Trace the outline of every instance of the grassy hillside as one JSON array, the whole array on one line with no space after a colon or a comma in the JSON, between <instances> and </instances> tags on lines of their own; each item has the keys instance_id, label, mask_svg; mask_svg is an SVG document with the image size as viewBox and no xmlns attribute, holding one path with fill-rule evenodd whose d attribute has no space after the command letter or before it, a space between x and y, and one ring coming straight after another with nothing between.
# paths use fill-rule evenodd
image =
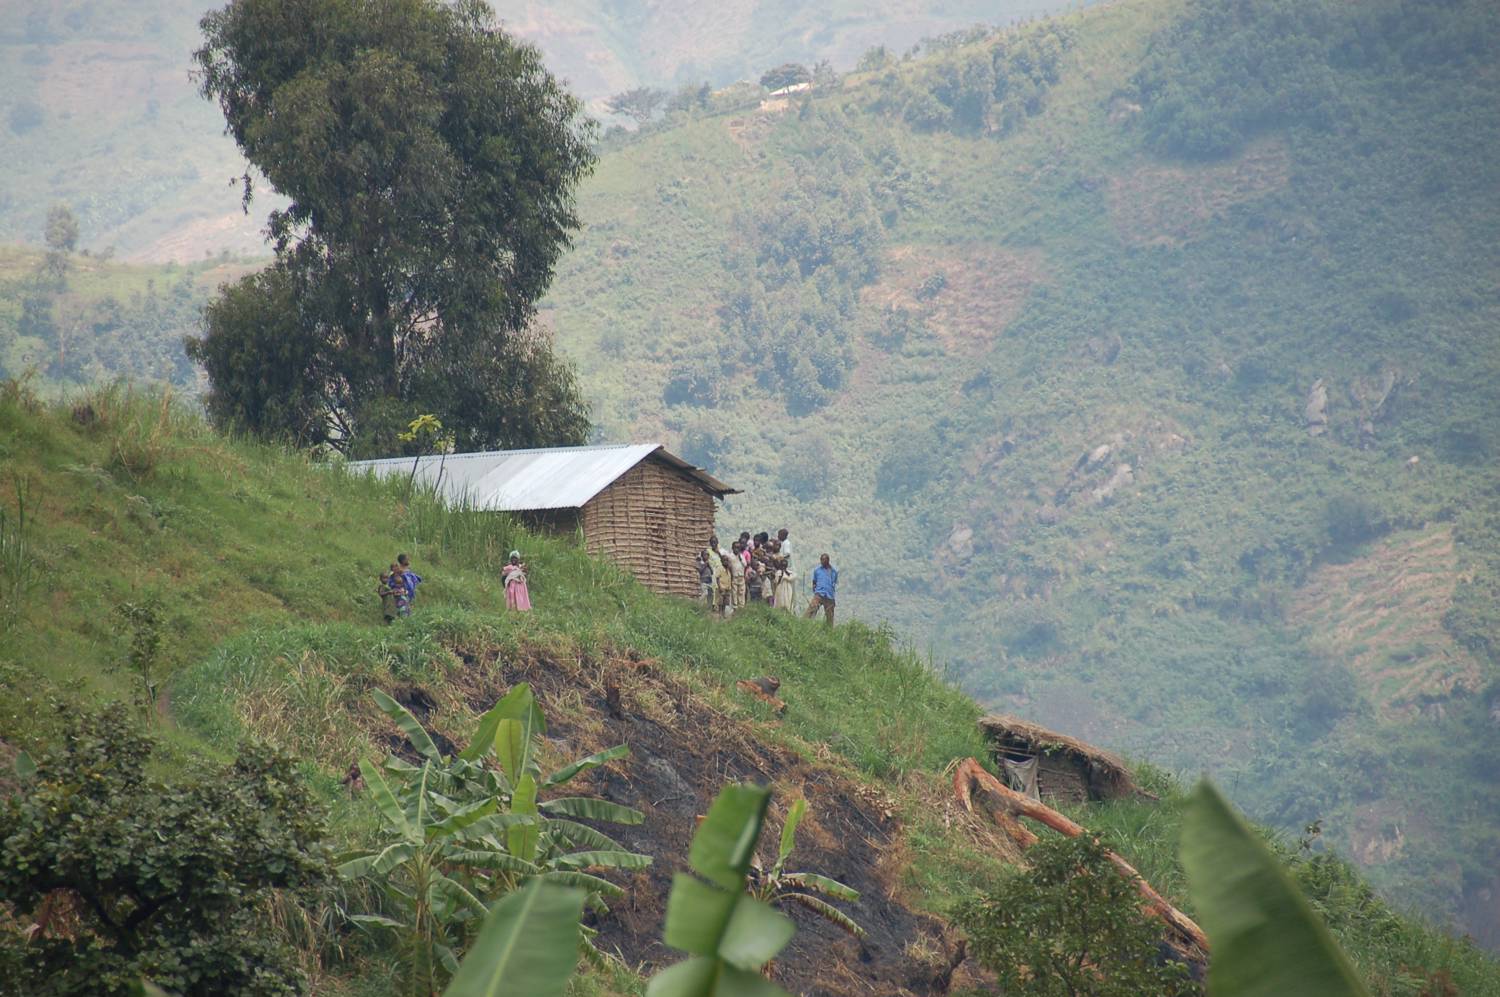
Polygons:
<instances>
[{"instance_id":1,"label":"grassy hillside","mask_svg":"<svg viewBox=\"0 0 1500 997\"><path fill-rule=\"evenodd\" d=\"M1469 931L1500 944L1496 894L1500 669L1500 507L1496 479L1500 172L1485 151L1500 141L1496 13L1485 4L1245 5L1140 0L980 38L860 75L804 99L680 114L659 131L611 150L580 200L588 227L557 277L547 314L594 400L602 437L664 438L744 490L725 517L735 529L792 526L800 552L831 550L842 572L841 606L914 635L978 698L1188 773L1208 768L1252 813L1292 831L1314 821L1396 898L1459 917Z\"/></svg>"},{"instance_id":2,"label":"grassy hillside","mask_svg":"<svg viewBox=\"0 0 1500 997\"><path fill-rule=\"evenodd\" d=\"M591 790L649 810L648 822L626 842L654 854L662 868L628 882L631 901L598 922L604 940L626 952L628 966L659 963L659 904L693 822L724 778L770 779L783 799L809 798L805 861L862 885L866 897L849 909L882 941L863 959L817 919L801 917L799 941L777 965L782 979L825 993L902 993L934 968L946 910L1013 856L999 838L953 808L945 766L983 749L976 730L977 704L936 679L918 658L859 623L835 629L764 612L747 612L726 624L711 620L694 604L657 597L565 542L528 535L502 518L446 510L393 484L358 478L292 453L215 436L193 416L158 398L104 390L49 408L12 383L0 395L0 455L10 475L4 485L3 640L0 644L0 748L37 750L55 736L62 718L111 699L140 703L141 678L127 663L144 618L127 607L153 606L163 644L150 663L162 693L148 721L167 746L161 776L174 779L230 754L240 736L256 735L295 752L328 806L339 845L366 840L372 815L367 795L352 802L338 782L352 757L404 742L368 697L372 688L388 689L419 713L430 732L463 742L479 712L517 680L532 681L553 724L545 751L562 759L624 738L634 755L601 771ZM1293 867L1379 994L1408 994L1448 977L1466 994L1500 994L1500 970L1474 948L1395 916L1338 863L1315 862L1287 847ZM1184 903L1175 847L1182 796L1171 781L1146 770L1142 775L1163 800L1081 806L1072 815L1105 833L1163 890ZM319 994L387 994L393 956L345 927L325 909L266 922L296 938ZM377 622L373 574L397 548L408 551L427 580L414 618L387 629ZM506 616L495 570L512 545L530 561L536 613ZM771 669L781 676L788 712L779 720L730 683ZM580 994L639 993L640 979L618 967L578 981Z\"/></svg>"}]
</instances>

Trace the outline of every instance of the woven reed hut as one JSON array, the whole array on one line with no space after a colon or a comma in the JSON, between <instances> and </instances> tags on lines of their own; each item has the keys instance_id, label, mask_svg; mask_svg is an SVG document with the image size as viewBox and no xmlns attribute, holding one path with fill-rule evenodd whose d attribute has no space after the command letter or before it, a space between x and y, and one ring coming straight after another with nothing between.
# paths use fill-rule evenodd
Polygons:
<instances>
[{"instance_id":1,"label":"woven reed hut","mask_svg":"<svg viewBox=\"0 0 1500 997\"><path fill-rule=\"evenodd\" d=\"M1123 761L1119 756L1068 736L1016 717L1002 714L992 714L982 718L978 723L998 763L1012 762L1011 770L1035 759L1035 782L1040 797L1063 803L1076 803L1145 794L1134 783Z\"/></svg>"},{"instance_id":2,"label":"woven reed hut","mask_svg":"<svg viewBox=\"0 0 1500 997\"><path fill-rule=\"evenodd\" d=\"M531 527L563 534L581 532L587 551L610 558L648 587L661 593L696 598L700 592L695 560L714 529L715 501L738 491L655 444L633 444L440 455L415 459L415 482L436 488L453 502L463 502L480 509L511 513ZM412 475L414 462L411 457L350 463L379 475Z\"/></svg>"}]
</instances>

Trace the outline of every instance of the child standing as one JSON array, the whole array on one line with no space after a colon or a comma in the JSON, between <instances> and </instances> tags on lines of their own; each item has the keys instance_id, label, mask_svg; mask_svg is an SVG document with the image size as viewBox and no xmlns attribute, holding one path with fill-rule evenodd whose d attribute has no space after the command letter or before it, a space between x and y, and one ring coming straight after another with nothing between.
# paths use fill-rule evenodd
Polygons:
<instances>
[{"instance_id":1,"label":"child standing","mask_svg":"<svg viewBox=\"0 0 1500 997\"><path fill-rule=\"evenodd\" d=\"M733 576L731 572L731 559L729 555L720 555L718 568L715 572L715 582L716 606L721 616L727 619L733 615L734 609L734 599Z\"/></svg>"},{"instance_id":2,"label":"child standing","mask_svg":"<svg viewBox=\"0 0 1500 997\"><path fill-rule=\"evenodd\" d=\"M700 583L700 598L712 609L714 605L714 583L715 573L709 561L708 550L700 551L696 564Z\"/></svg>"},{"instance_id":3,"label":"child standing","mask_svg":"<svg viewBox=\"0 0 1500 997\"><path fill-rule=\"evenodd\" d=\"M411 591L408 587L403 573L398 564L392 564L389 573L389 583L395 601L397 616L406 617L410 615L410 607Z\"/></svg>"},{"instance_id":4,"label":"child standing","mask_svg":"<svg viewBox=\"0 0 1500 997\"><path fill-rule=\"evenodd\" d=\"M377 588L377 594L381 601L381 607L384 623L388 625L393 622L398 612L398 608L394 590L391 584L391 574L388 570L380 573L379 582Z\"/></svg>"}]
</instances>

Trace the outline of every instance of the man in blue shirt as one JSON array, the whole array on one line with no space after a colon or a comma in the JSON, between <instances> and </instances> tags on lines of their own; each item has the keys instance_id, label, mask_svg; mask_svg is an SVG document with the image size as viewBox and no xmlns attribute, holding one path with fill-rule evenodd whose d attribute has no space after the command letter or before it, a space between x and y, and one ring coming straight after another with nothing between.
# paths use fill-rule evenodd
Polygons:
<instances>
[{"instance_id":1,"label":"man in blue shirt","mask_svg":"<svg viewBox=\"0 0 1500 997\"><path fill-rule=\"evenodd\" d=\"M807 619L815 616L819 608L823 609L825 616L825 623L830 626L834 624L835 602L835 594L838 577L837 569L831 566L829 554L825 553L820 556L820 564L812 571L813 591L812 599L805 614Z\"/></svg>"}]
</instances>

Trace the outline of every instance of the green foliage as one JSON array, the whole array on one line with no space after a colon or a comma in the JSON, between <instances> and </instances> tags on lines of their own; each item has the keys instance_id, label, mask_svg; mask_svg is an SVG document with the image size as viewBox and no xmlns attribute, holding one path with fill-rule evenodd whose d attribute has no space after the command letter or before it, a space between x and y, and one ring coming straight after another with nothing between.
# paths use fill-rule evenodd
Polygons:
<instances>
[{"instance_id":1,"label":"green foliage","mask_svg":"<svg viewBox=\"0 0 1500 997\"><path fill-rule=\"evenodd\" d=\"M44 242L50 253L71 253L76 249L79 235L79 229L77 220L67 205L59 204L48 210Z\"/></svg>"},{"instance_id":2,"label":"green foliage","mask_svg":"<svg viewBox=\"0 0 1500 997\"><path fill-rule=\"evenodd\" d=\"M1026 851L1028 868L1014 870L996 885L960 904L954 915L969 939L969 950L985 968L995 973L1004 993L1066 997L1133 997L1138 994L1183 995L1201 993L1184 964L1162 959L1161 924L1142 911L1140 894L1110 862L1105 844L1085 834L1076 838L1048 837Z\"/></svg>"},{"instance_id":3,"label":"green foliage","mask_svg":"<svg viewBox=\"0 0 1500 997\"><path fill-rule=\"evenodd\" d=\"M771 869L759 873L752 883L750 893L757 899L774 906L792 903L802 906L856 937L865 936L865 930L849 917L820 897L857 902L860 895L856 890L836 880L815 873L787 871L786 864L794 850L797 828L807 811L806 799L798 799L790 807L780 835L777 857Z\"/></svg>"},{"instance_id":4,"label":"green foliage","mask_svg":"<svg viewBox=\"0 0 1500 997\"><path fill-rule=\"evenodd\" d=\"M1387 529L1386 524L1378 506L1366 497L1344 493L1330 499L1325 508L1325 520L1328 537L1332 544L1338 547L1350 547L1377 537Z\"/></svg>"},{"instance_id":5,"label":"green foliage","mask_svg":"<svg viewBox=\"0 0 1500 997\"><path fill-rule=\"evenodd\" d=\"M254 430L265 436L283 438L300 444L320 441L332 416L323 388L332 374L313 341L303 333L293 275L284 267L272 266L221 289L204 309L204 336L186 340L186 354L208 373L210 385L204 404L214 422L224 428Z\"/></svg>"},{"instance_id":6,"label":"green foliage","mask_svg":"<svg viewBox=\"0 0 1500 997\"><path fill-rule=\"evenodd\" d=\"M15 499L15 509L13 514L7 504L0 504L0 598L0 631L9 629L18 618L22 602L42 581L41 572L33 545L32 528L28 520L28 505L32 492L31 482L18 476L11 481Z\"/></svg>"},{"instance_id":7,"label":"green foliage","mask_svg":"<svg viewBox=\"0 0 1500 997\"><path fill-rule=\"evenodd\" d=\"M638 87L611 96L605 102L605 108L612 113L630 117L638 126L643 125L653 117L658 109L667 101L669 95L666 91L652 87Z\"/></svg>"},{"instance_id":8,"label":"green foliage","mask_svg":"<svg viewBox=\"0 0 1500 997\"><path fill-rule=\"evenodd\" d=\"M261 748L245 747L235 763L181 782L158 783L145 772L153 744L134 729L122 708L72 717L61 746L43 757L33 778L0 808L0 899L42 923L60 915L52 906L70 902L79 925L67 931L44 927L29 944L12 935L4 940L21 978L8 981L30 994L125 994L143 975L178 995L302 993L306 984L280 939L261 930L259 907L275 890L305 895L327 875L321 811L300 782L290 760Z\"/></svg>"},{"instance_id":9,"label":"green foliage","mask_svg":"<svg viewBox=\"0 0 1500 997\"><path fill-rule=\"evenodd\" d=\"M380 932L393 932L401 943L410 993L429 994L458 969L463 944L494 902L531 882L579 888L579 905L605 910L604 898L621 896L620 888L586 870L642 868L651 858L623 850L607 836L576 820L640 823L641 813L591 798L568 797L540 800L539 791L563 786L580 773L628 754L624 745L578 760L544 778L533 757L534 742L545 733L545 721L527 684L518 685L481 718L472 743L457 756L443 756L421 725L402 705L377 689L374 700L405 734L421 760L420 767L393 755L380 768L361 761L360 772L382 822L380 841L341 858L338 872L347 879L369 882L383 899L378 911L349 916L354 923ZM599 959L589 940L594 931L582 928L584 953ZM530 895L527 904L540 902L540 896ZM493 756L499 770L486 763Z\"/></svg>"},{"instance_id":10,"label":"green foliage","mask_svg":"<svg viewBox=\"0 0 1500 997\"><path fill-rule=\"evenodd\" d=\"M1474 2L1450 4L1438 0L1386 1L1351 10L1326 1L1243 3L1232 0L1191 0L1187 15L1155 39L1144 64L1132 81L1146 112L1147 141L1158 151L1189 157L1213 157L1231 154L1257 135L1276 128L1303 127L1324 131L1357 126L1359 114L1349 92L1351 76L1392 77L1411 68L1452 77L1493 60L1499 23L1492 5Z\"/></svg>"},{"instance_id":11,"label":"green foliage","mask_svg":"<svg viewBox=\"0 0 1500 997\"><path fill-rule=\"evenodd\" d=\"M744 891L769 802L769 789L732 784L721 790L692 839L688 864L702 879L683 873L675 874L662 938L668 946L688 954L688 958L656 974L648 988L646 997L785 997L785 992L761 976L760 972L791 939L796 929L787 917Z\"/></svg>"},{"instance_id":12,"label":"green foliage","mask_svg":"<svg viewBox=\"0 0 1500 997\"><path fill-rule=\"evenodd\" d=\"M963 133L1009 133L1023 120L1041 113L1047 91L1060 81L1063 56L1074 45L1074 32L1066 25L1048 21L1022 29L995 33L980 27L929 40L928 50L940 54L903 77L889 77L883 84L875 106L899 109L906 123L918 131L954 130Z\"/></svg>"},{"instance_id":13,"label":"green foliage","mask_svg":"<svg viewBox=\"0 0 1500 997\"><path fill-rule=\"evenodd\" d=\"M826 436L815 431L810 435L792 443L780 458L780 481L797 498L804 501L815 500L826 492L837 471L834 452Z\"/></svg>"},{"instance_id":14,"label":"green foliage","mask_svg":"<svg viewBox=\"0 0 1500 997\"><path fill-rule=\"evenodd\" d=\"M214 386L214 417L265 433L374 452L418 411L436 412L465 449L580 442L588 427L569 371L537 334L523 335L576 221L571 190L593 163L579 105L543 67L539 51L504 34L485 4L360 0L320 6L310 23L301 5L283 0L234 0L203 18L204 46L196 53L203 95L218 102L235 142L290 204L270 214L277 261L267 278L249 278L230 292L234 302L208 312L205 337L194 346ZM276 380L261 377L268 364L291 360ZM276 317L273 335L262 329L264 317ZM277 348L262 360L268 334Z\"/></svg>"},{"instance_id":15,"label":"green foliage","mask_svg":"<svg viewBox=\"0 0 1500 997\"><path fill-rule=\"evenodd\" d=\"M1272 854L1206 780L1194 791L1183 826L1182 858L1189 877L1190 892L1214 949L1208 983L1215 993L1272 997L1358 997L1369 994L1352 965Z\"/></svg>"},{"instance_id":16,"label":"green foliage","mask_svg":"<svg viewBox=\"0 0 1500 997\"><path fill-rule=\"evenodd\" d=\"M751 251L737 253L730 262L734 289L717 309L727 337L720 358L723 375L746 371L763 387L783 398L790 413L805 414L821 408L844 384L854 361L850 329L859 290L877 275L885 226L873 207L869 180L849 177L849 168L866 158L857 148L830 137L825 145L793 160L791 176L779 182L769 198L739 222ZM715 405L719 389L711 364L695 356L675 367L665 400Z\"/></svg>"},{"instance_id":17,"label":"green foliage","mask_svg":"<svg viewBox=\"0 0 1500 997\"><path fill-rule=\"evenodd\" d=\"M142 707L148 716L154 715L161 684L164 675L160 658L163 639L162 607L159 598L149 597L143 600L123 602L116 606L115 613L127 629L129 640L127 664L139 682L137 689Z\"/></svg>"},{"instance_id":18,"label":"green foliage","mask_svg":"<svg viewBox=\"0 0 1500 997\"><path fill-rule=\"evenodd\" d=\"M577 963L578 921L585 903L584 891L536 880L494 904L472 948L443 992L444 997L496 997L509 993L523 993L532 997L561 997Z\"/></svg>"},{"instance_id":19,"label":"green foliage","mask_svg":"<svg viewBox=\"0 0 1500 997\"><path fill-rule=\"evenodd\" d=\"M812 74L801 64L788 62L769 70L762 74L759 80L761 86L773 91L800 84L812 82Z\"/></svg>"}]
</instances>

